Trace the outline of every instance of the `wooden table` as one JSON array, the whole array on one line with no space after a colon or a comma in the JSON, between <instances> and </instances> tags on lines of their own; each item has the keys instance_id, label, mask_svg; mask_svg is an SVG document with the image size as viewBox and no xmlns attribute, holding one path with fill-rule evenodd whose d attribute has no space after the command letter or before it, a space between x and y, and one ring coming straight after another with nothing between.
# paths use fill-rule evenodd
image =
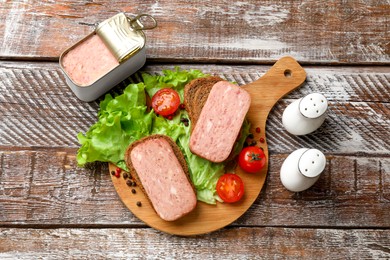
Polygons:
<instances>
[{"instance_id":1,"label":"wooden table","mask_svg":"<svg viewBox=\"0 0 390 260\"><path fill-rule=\"evenodd\" d=\"M388 1L251 1L143 1L3 1L0 8L0 259L36 259L45 258L106 259L157 258L239 259L267 258L328 259L390 258L390 26L390 5ZM213 73L242 85L252 82L265 73L276 60L285 55L294 56L307 71L307 80L304 85L278 102L269 116L266 133L270 152L269 169L265 186L252 207L239 219L227 227L209 234L192 237L173 236L151 229L133 215L120 201L111 182L106 165L92 169L78 168L74 157L79 146L76 136L78 132L84 132L95 122L99 101L87 103L79 101L67 86L58 65L58 57L62 51L93 30L93 25L122 11L132 15L148 12L160 22L158 28L147 32L147 64L141 70L152 73L176 66L199 69L207 73ZM298 193L288 192L280 183L279 172L283 160L293 151L302 147L318 148L325 153L327 160L325 172L311 189ZM315 133L300 137L289 135L281 125L281 115L286 106L294 100L313 92L323 93L329 99L329 113L323 126ZM125 87L125 82L112 91L119 92ZM139 73L129 79L137 82Z\"/></svg>"}]
</instances>

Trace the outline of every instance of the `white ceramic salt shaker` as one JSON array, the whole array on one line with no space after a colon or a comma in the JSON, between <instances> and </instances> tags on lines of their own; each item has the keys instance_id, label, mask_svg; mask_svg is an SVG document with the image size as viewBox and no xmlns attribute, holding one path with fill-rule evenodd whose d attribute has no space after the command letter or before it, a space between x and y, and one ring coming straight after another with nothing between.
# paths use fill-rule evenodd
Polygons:
<instances>
[{"instance_id":1,"label":"white ceramic salt shaker","mask_svg":"<svg viewBox=\"0 0 390 260\"><path fill-rule=\"evenodd\" d=\"M312 93L300 99L296 100L288 106L284 111L282 118L282 122L287 131L295 135L304 135L313 132L321 126L325 119L328 105L327 100L322 94L318 93Z\"/></svg>"},{"instance_id":2,"label":"white ceramic salt shaker","mask_svg":"<svg viewBox=\"0 0 390 260\"><path fill-rule=\"evenodd\" d=\"M326 161L325 155L320 151L316 149L302 148L291 153L285 160L282 165L280 172L280 176L282 184L289 190L293 192L299 192L305 190L309 188L319 179L320 175L323 171L325 169Z\"/></svg>"}]
</instances>

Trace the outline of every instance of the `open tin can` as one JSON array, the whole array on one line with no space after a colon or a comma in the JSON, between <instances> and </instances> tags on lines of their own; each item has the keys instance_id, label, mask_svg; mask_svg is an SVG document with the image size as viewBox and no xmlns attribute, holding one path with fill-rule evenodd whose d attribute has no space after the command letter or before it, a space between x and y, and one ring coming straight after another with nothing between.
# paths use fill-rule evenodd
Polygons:
<instances>
[{"instance_id":1,"label":"open tin can","mask_svg":"<svg viewBox=\"0 0 390 260\"><path fill-rule=\"evenodd\" d=\"M157 25L156 20L151 16L146 14L142 14L132 19L123 13L119 13L97 25L94 32L93 32L63 52L60 57L59 62L61 68L65 75L66 81L69 86L78 98L83 101L89 102L96 99L108 91L113 87L140 69L144 64L146 60L145 46L146 40L143 30L154 29ZM147 19L146 23L141 21Z\"/></svg>"}]
</instances>

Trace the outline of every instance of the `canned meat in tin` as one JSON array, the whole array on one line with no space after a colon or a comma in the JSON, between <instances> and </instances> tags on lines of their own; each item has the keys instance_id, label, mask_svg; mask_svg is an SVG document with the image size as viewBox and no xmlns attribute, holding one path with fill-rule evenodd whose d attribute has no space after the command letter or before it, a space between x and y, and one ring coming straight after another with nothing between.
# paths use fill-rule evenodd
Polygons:
<instances>
[{"instance_id":1,"label":"canned meat in tin","mask_svg":"<svg viewBox=\"0 0 390 260\"><path fill-rule=\"evenodd\" d=\"M152 16L144 14L139 15L132 20L123 13L120 13L99 24L93 32L66 50L61 54L59 62L66 78L66 82L79 99L87 102L95 100L120 82L134 73L142 67L146 61L145 46L146 38L142 30L152 29L157 26L157 22ZM151 25L146 26L142 23L141 18L146 18L151 20Z\"/></svg>"}]
</instances>

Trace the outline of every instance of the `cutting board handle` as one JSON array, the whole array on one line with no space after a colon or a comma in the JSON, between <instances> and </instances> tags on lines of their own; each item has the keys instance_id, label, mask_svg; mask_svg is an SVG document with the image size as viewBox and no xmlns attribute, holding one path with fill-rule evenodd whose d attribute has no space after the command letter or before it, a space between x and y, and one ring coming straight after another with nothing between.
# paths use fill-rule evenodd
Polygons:
<instances>
[{"instance_id":1,"label":"cutting board handle","mask_svg":"<svg viewBox=\"0 0 390 260\"><path fill-rule=\"evenodd\" d=\"M294 58L288 56L280 59L260 78L257 80L244 86L243 87L254 97L251 102L253 109L259 109L263 110L267 107L270 111L278 100L303 84L306 78L306 72Z\"/></svg>"},{"instance_id":2,"label":"cutting board handle","mask_svg":"<svg viewBox=\"0 0 390 260\"><path fill-rule=\"evenodd\" d=\"M247 115L248 120L252 123L252 132L254 128L259 127L263 130L265 130L268 115L273 107L281 98L302 85L306 78L306 73L305 71L294 58L286 56L280 59L261 77L257 80L242 87L251 95L251 105ZM267 152L267 147L265 144L265 149Z\"/></svg>"}]
</instances>

